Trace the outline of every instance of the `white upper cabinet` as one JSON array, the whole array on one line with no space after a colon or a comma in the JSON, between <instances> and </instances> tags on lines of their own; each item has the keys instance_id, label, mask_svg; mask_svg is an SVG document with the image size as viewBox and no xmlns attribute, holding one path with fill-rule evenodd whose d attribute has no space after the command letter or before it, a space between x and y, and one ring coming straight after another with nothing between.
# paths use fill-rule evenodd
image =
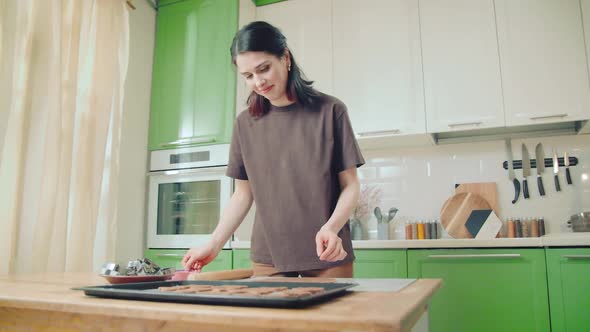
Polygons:
<instances>
[{"instance_id":1,"label":"white upper cabinet","mask_svg":"<svg viewBox=\"0 0 590 332\"><path fill-rule=\"evenodd\" d=\"M420 0L420 18L423 60L425 99L428 132L439 132L496 127L501 127L505 125L497 42L493 0Z\"/></svg>"},{"instance_id":2,"label":"white upper cabinet","mask_svg":"<svg viewBox=\"0 0 590 332\"><path fill-rule=\"evenodd\" d=\"M356 134L361 137L403 134L425 133L425 120L420 42L418 0L334 0L333 5L334 87L334 94L347 105L353 128Z\"/></svg>"},{"instance_id":3,"label":"white upper cabinet","mask_svg":"<svg viewBox=\"0 0 590 332\"><path fill-rule=\"evenodd\" d=\"M569 121L590 118L590 88L581 12L579 0L496 0L496 8L498 27L498 35L505 103L507 123L510 126L551 122Z\"/></svg>"},{"instance_id":4,"label":"white upper cabinet","mask_svg":"<svg viewBox=\"0 0 590 332\"><path fill-rule=\"evenodd\" d=\"M286 37L289 46L297 63L303 71L307 78L315 82L314 87L327 94L333 94L333 68L332 63L333 59L332 46L332 0L290 0L269 5L257 7L256 12L256 19L269 22L279 28Z\"/></svg>"}]
</instances>

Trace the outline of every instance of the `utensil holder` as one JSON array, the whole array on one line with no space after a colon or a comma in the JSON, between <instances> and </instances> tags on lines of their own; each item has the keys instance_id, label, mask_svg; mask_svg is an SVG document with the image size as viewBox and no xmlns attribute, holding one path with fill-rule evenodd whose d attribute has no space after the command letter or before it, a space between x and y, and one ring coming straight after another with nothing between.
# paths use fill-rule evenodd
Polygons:
<instances>
[{"instance_id":1,"label":"utensil holder","mask_svg":"<svg viewBox=\"0 0 590 332\"><path fill-rule=\"evenodd\" d=\"M351 235L351 239L354 240L362 240L363 238L363 229L360 220L355 219L351 219L350 221Z\"/></svg>"},{"instance_id":2,"label":"utensil holder","mask_svg":"<svg viewBox=\"0 0 590 332\"><path fill-rule=\"evenodd\" d=\"M389 240L389 223L385 222L380 222L382 223L378 223L377 231L378 235L378 240Z\"/></svg>"}]
</instances>

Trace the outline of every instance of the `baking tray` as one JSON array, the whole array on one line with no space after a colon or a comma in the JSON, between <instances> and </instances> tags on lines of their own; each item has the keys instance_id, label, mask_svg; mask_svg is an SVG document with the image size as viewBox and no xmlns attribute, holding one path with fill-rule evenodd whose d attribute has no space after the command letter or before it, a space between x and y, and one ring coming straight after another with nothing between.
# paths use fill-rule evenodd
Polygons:
<instances>
[{"instance_id":1,"label":"baking tray","mask_svg":"<svg viewBox=\"0 0 590 332\"><path fill-rule=\"evenodd\" d=\"M82 290L86 295L105 298L184 303L220 305L267 307L294 308L302 308L313 304L317 304L348 293L348 289L357 286L357 283L325 283L303 282L268 282L240 281L203 281L171 281L151 282L131 283L73 288L76 290ZM271 297L244 295L229 295L198 293L192 294L157 291L157 287L165 286L190 285L245 285L251 288L260 287L321 287L325 291L311 295L289 298Z\"/></svg>"}]
</instances>

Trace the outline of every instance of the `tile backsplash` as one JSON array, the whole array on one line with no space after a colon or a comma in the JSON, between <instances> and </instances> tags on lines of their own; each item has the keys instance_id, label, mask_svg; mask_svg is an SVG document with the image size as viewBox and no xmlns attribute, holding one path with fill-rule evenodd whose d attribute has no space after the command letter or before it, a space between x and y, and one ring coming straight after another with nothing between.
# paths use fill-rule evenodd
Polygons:
<instances>
[{"instance_id":1,"label":"tile backsplash","mask_svg":"<svg viewBox=\"0 0 590 332\"><path fill-rule=\"evenodd\" d=\"M394 239L400 239L404 236L403 227L406 221L439 219L441 208L445 201L453 195L455 183L493 182L497 184L500 218L515 217L545 217L547 234L566 231L563 225L571 214L590 210L590 135L562 136L528 139L513 139L512 146L514 160L521 160L521 143L527 144L531 159L534 159L535 146L539 142L543 143L546 158L550 158L554 148L562 158L564 152L568 152L570 156L578 158L578 165L570 167L573 185L566 185L564 168L560 169L561 192L556 192L551 168L546 168L543 177L546 196L539 196L536 180L536 169L532 169L531 175L528 179L529 185L530 199L523 199L522 192L516 204L511 203L514 192L513 185L508 179L508 173L501 165L506 159L505 144L503 140L484 142L418 147L394 148L362 151L367 163L358 170L362 187L372 185L381 188L382 194L379 206L386 211L392 206L400 209L391 226L390 236ZM253 218L253 208L236 233L239 240L249 241ZM373 216L364 222L365 238L376 239L376 218ZM522 170L518 169L514 172L518 180L522 181Z\"/></svg>"},{"instance_id":2,"label":"tile backsplash","mask_svg":"<svg viewBox=\"0 0 590 332\"><path fill-rule=\"evenodd\" d=\"M568 152L570 156L578 158L578 165L570 168L573 185L566 185L564 168L560 168L560 182L562 191L556 193L551 168L546 168L543 177L546 196L539 196L536 180L536 169L532 169L532 174L528 177L530 198L525 200L521 194L515 205L511 203L514 193L513 185L508 178L508 173L501 165L506 159L505 143L501 140L485 142L454 144L425 147L401 148L363 151L367 163L358 171L362 186L375 185L382 189L381 209L396 207L399 211L395 219L399 225L408 220L430 220L439 218L441 208L445 201L453 195L455 184L477 182L493 182L497 184L500 218L515 217L545 217L547 233L565 231L561 226L573 213L590 210L590 137L586 135L549 137L533 139L513 139L512 144L513 156L514 160L521 160L521 144L525 143L533 160L536 143L543 142L546 158L550 158L554 148L562 158L564 152ZM375 224L374 220L369 219L366 227L373 232L369 232L369 237L373 238ZM522 169L517 169L514 174L522 182ZM395 238L399 238L401 234L397 230Z\"/></svg>"}]
</instances>

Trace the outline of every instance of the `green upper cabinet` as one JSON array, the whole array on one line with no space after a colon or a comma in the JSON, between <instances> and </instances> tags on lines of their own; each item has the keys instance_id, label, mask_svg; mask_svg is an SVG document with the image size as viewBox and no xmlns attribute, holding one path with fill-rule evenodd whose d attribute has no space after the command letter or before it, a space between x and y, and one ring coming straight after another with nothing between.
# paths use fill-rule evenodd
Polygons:
<instances>
[{"instance_id":1,"label":"green upper cabinet","mask_svg":"<svg viewBox=\"0 0 590 332\"><path fill-rule=\"evenodd\" d=\"M407 263L406 250L376 249L356 249L354 252L356 258L354 262L354 278L407 278Z\"/></svg>"},{"instance_id":2,"label":"green upper cabinet","mask_svg":"<svg viewBox=\"0 0 590 332\"><path fill-rule=\"evenodd\" d=\"M544 248L534 249L464 249L408 250L408 277L413 278L439 278L443 280L442 287L432 299L429 312L430 332L493 331L546 332L550 331L545 254Z\"/></svg>"},{"instance_id":3,"label":"green upper cabinet","mask_svg":"<svg viewBox=\"0 0 590 332\"><path fill-rule=\"evenodd\" d=\"M149 135L149 150L155 150L194 145L229 143L234 119L235 105L236 73L229 53L232 38L237 30L238 16L238 0L188 0L160 7L158 12L153 77Z\"/></svg>"},{"instance_id":4,"label":"green upper cabinet","mask_svg":"<svg viewBox=\"0 0 590 332\"><path fill-rule=\"evenodd\" d=\"M586 331L590 329L590 313L587 311L590 306L590 248L572 248L568 249L547 249L546 251L550 306L551 310L551 328L552 332L563 332Z\"/></svg>"}]
</instances>

